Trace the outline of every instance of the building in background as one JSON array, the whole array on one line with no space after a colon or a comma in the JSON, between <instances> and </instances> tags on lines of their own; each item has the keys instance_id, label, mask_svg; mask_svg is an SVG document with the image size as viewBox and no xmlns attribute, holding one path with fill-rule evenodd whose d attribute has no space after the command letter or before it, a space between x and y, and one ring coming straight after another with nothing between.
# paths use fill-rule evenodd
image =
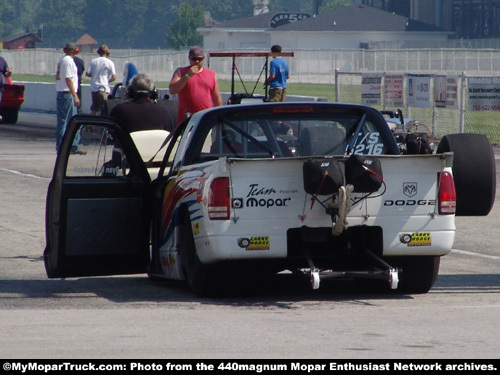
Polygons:
<instances>
[{"instance_id":1,"label":"building in background","mask_svg":"<svg viewBox=\"0 0 500 375\"><path fill-rule=\"evenodd\" d=\"M307 49L316 50L355 49L394 48L442 47L446 45L451 32L444 29L370 6L357 3L350 6L319 14L315 16L309 14L280 11L272 11L241 19L223 22L216 26L197 28L204 39L204 47L209 50L268 50L272 44L280 44L284 50Z\"/></svg>"},{"instance_id":2,"label":"building in background","mask_svg":"<svg viewBox=\"0 0 500 375\"><path fill-rule=\"evenodd\" d=\"M94 53L94 49L98 42L89 35L87 33L83 35L75 42L80 52L90 53Z\"/></svg>"},{"instance_id":3,"label":"building in background","mask_svg":"<svg viewBox=\"0 0 500 375\"><path fill-rule=\"evenodd\" d=\"M41 43L43 42L40 38L38 34L35 34L31 32L27 32L25 33L21 33L8 36L1 39L1 44L3 45L3 49L24 49L35 48L37 43Z\"/></svg>"},{"instance_id":4,"label":"building in background","mask_svg":"<svg viewBox=\"0 0 500 375\"><path fill-rule=\"evenodd\" d=\"M500 0L361 0L363 4L379 8L386 11L391 12L443 28L454 32L454 37L458 39L477 39L500 38Z\"/></svg>"}]
</instances>

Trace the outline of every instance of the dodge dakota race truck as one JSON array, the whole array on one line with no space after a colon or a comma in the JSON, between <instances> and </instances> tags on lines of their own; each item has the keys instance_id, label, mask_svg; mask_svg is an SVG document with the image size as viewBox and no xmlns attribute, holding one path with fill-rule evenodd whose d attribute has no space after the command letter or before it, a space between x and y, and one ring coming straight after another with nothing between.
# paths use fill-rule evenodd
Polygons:
<instances>
[{"instance_id":1,"label":"dodge dakota race truck","mask_svg":"<svg viewBox=\"0 0 500 375\"><path fill-rule=\"evenodd\" d=\"M207 296L219 294L239 283L252 286L281 271L304 276L315 290L325 278L353 278L362 290L382 292L427 293L437 278L441 256L450 252L454 243L456 215L487 215L494 204L496 177L493 149L484 135L456 134L443 137L436 151L415 154L403 153L381 113L371 107L336 103L300 103L296 102L222 106L197 113L171 133L155 130L129 134L112 118L75 115L66 132L47 193L45 267L49 278L145 273L152 279L186 280L193 293ZM80 146L87 154L71 154L71 146L75 137L80 137Z\"/></svg>"}]
</instances>

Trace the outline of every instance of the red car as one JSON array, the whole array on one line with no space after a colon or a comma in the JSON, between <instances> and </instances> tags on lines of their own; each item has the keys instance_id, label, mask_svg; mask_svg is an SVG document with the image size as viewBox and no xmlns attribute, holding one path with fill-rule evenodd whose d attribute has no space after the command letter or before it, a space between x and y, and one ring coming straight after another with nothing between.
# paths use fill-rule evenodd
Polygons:
<instances>
[{"instance_id":1,"label":"red car","mask_svg":"<svg viewBox=\"0 0 500 375\"><path fill-rule=\"evenodd\" d=\"M4 84L4 89L0 105L0 116L2 116L1 124L2 123L16 124L18 117L18 113L22 104L24 101L24 93L25 89L24 85L18 84Z\"/></svg>"}]
</instances>

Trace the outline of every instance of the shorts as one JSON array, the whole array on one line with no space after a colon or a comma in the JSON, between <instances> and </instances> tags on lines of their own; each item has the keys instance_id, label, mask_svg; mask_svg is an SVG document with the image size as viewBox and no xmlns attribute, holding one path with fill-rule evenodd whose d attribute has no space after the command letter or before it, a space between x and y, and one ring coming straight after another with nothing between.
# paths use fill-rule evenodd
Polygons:
<instances>
[{"instance_id":1,"label":"shorts","mask_svg":"<svg viewBox=\"0 0 500 375\"><path fill-rule=\"evenodd\" d=\"M269 91L269 101L272 102L284 102L286 99L286 89L280 88L271 88Z\"/></svg>"},{"instance_id":2,"label":"shorts","mask_svg":"<svg viewBox=\"0 0 500 375\"><path fill-rule=\"evenodd\" d=\"M92 92L92 101L91 110L97 112L102 112L103 107L104 105L104 101L106 101L108 97L108 93L104 91L98 91L96 92Z\"/></svg>"}]
</instances>

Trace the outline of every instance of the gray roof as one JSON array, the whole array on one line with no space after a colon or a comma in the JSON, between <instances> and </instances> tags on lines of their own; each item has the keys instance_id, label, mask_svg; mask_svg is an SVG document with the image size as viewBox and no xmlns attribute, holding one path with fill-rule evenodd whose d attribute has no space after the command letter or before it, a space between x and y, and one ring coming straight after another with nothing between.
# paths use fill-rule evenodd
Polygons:
<instances>
[{"instance_id":1,"label":"gray roof","mask_svg":"<svg viewBox=\"0 0 500 375\"><path fill-rule=\"evenodd\" d=\"M350 6L339 8L333 11L320 14L313 18L306 19L301 21L284 25L279 28L280 31L382 31L402 31L447 31L432 25L410 19L406 17L372 7L356 4Z\"/></svg>"},{"instance_id":2,"label":"gray roof","mask_svg":"<svg viewBox=\"0 0 500 375\"><path fill-rule=\"evenodd\" d=\"M42 41L38 36L31 32L27 32L29 33L20 33L7 36L1 39L1 41L6 42L10 42L21 38L27 36L33 36L35 40L35 42L42 42Z\"/></svg>"},{"instance_id":3,"label":"gray roof","mask_svg":"<svg viewBox=\"0 0 500 375\"><path fill-rule=\"evenodd\" d=\"M271 19L277 14L289 12L283 11L275 11L241 19L226 21L217 26L218 28L233 29L246 29L250 28L261 29L285 31L393 31L433 31L448 32L438 27L418 21L373 7L356 4L350 6L339 8L333 11L320 14L315 17L308 18L281 26L275 29L271 29L270 24Z\"/></svg>"},{"instance_id":4,"label":"gray roof","mask_svg":"<svg viewBox=\"0 0 500 375\"><path fill-rule=\"evenodd\" d=\"M285 11L274 11L240 19L231 20L220 23L217 27L222 28L231 28L246 29L250 28L263 29L269 29L271 20L276 14L285 13L290 13Z\"/></svg>"}]
</instances>

